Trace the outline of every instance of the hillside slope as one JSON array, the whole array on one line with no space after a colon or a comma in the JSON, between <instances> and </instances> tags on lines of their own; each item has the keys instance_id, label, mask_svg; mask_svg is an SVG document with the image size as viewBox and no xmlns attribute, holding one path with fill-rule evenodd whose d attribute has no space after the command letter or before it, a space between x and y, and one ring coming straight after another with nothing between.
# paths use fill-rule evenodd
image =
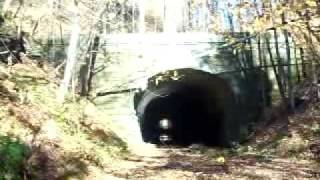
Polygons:
<instances>
[{"instance_id":1,"label":"hillside slope","mask_svg":"<svg viewBox=\"0 0 320 180\"><path fill-rule=\"evenodd\" d=\"M107 164L109 166L113 160L126 152L126 144L116 137L112 132L107 129L105 124L99 124L99 120L96 114L94 106L85 100L80 100L74 96L70 96L66 102L61 104L56 101L56 92L59 80L55 77L54 70L48 66L44 68L40 69L34 61L30 60L25 64L16 64L11 68L0 65L0 160L6 159L4 166L0 168L0 179L21 179L25 178L30 179L52 179L72 177L84 177L94 174Z\"/></svg>"}]
</instances>

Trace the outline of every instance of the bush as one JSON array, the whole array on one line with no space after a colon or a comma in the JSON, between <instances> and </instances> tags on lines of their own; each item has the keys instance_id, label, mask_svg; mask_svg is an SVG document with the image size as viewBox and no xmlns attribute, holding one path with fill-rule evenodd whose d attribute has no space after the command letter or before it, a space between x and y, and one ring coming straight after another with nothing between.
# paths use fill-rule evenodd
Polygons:
<instances>
[{"instance_id":1,"label":"bush","mask_svg":"<svg viewBox=\"0 0 320 180\"><path fill-rule=\"evenodd\" d=\"M27 146L23 144L17 140L14 140L6 136L0 136L0 180L21 179L23 179L24 163L26 158L27 152Z\"/></svg>"}]
</instances>

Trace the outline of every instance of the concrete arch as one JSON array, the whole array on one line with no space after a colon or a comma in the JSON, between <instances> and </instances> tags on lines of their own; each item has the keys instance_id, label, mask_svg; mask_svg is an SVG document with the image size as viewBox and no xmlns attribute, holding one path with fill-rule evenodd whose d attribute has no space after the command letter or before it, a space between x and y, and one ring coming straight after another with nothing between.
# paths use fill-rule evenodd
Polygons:
<instances>
[{"instance_id":1,"label":"concrete arch","mask_svg":"<svg viewBox=\"0 0 320 180\"><path fill-rule=\"evenodd\" d=\"M166 143L178 145L188 145L194 143L202 143L208 145L230 146L233 142L239 141L240 134L239 121L236 117L238 112L236 110L237 103L232 89L227 81L217 75L194 69L187 68L183 69L170 70L156 75L148 79L148 85L147 89L135 95L135 107L139 120L140 127L142 135L144 141L156 144L161 144L161 135L165 134L171 138ZM173 126L169 129L162 129L158 123L163 119L168 119Z\"/></svg>"}]
</instances>

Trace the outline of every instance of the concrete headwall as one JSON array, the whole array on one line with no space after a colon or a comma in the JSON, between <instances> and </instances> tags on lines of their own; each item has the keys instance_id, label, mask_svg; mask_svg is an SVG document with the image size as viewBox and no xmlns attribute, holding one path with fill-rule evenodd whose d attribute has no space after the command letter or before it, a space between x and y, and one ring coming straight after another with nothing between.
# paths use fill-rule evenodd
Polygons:
<instances>
[{"instance_id":1,"label":"concrete headwall","mask_svg":"<svg viewBox=\"0 0 320 180\"><path fill-rule=\"evenodd\" d=\"M256 50L246 55L251 56L250 62L246 62L252 66L251 69L245 71L241 70L241 63L235 53L235 49L222 45L226 44L222 38L214 35L197 33L195 34L158 34L136 35L138 34L115 35L104 37L100 48L105 52L98 54L96 68L102 70L95 76L93 89L97 92L102 92L115 91L134 88L139 88L146 89L149 78L159 73L174 69L191 68L211 73L216 74L227 80L236 96L238 103L243 104L241 112L244 114L241 118L248 119L255 118L255 113L250 113L257 110L257 105L252 96L256 93L255 88L262 86L266 86L265 90L269 93L273 90L273 85L267 80L268 83L259 84L260 78L265 76L257 76L263 73L254 68L258 63ZM116 124L115 132L129 143L142 143L141 136L133 103L134 92L127 92L129 93L118 94L100 97L95 100L97 104L106 117L106 121ZM265 96L263 101L268 104L271 96ZM255 81L257 84L250 83Z\"/></svg>"}]
</instances>

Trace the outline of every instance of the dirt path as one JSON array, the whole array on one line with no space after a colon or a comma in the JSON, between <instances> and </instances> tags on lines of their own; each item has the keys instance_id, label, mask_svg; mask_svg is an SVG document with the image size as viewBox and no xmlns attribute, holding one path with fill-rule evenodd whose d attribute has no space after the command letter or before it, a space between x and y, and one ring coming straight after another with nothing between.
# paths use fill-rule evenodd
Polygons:
<instances>
[{"instance_id":1,"label":"dirt path","mask_svg":"<svg viewBox=\"0 0 320 180\"><path fill-rule=\"evenodd\" d=\"M146 179L150 180L175 179L318 179L320 176L320 172L313 163L307 161L276 157L262 157L255 154L250 154L239 156L234 156L230 155L223 157L222 156L214 157L214 149L209 150L203 154L199 149L191 149L187 148L183 149L165 149L159 149L164 155L151 157L145 156L135 156L129 157L122 161L118 162L112 167L106 168L104 171L111 175L115 179Z\"/></svg>"},{"instance_id":2,"label":"dirt path","mask_svg":"<svg viewBox=\"0 0 320 180\"><path fill-rule=\"evenodd\" d=\"M177 179L181 180L198 179L273 179L320 179L320 175L319 152L312 152L310 148L316 138L319 140L320 134L319 126L320 124L319 112L311 110L301 114L296 114L285 119L280 118L258 130L250 141L234 149L228 149L210 148L199 145L193 145L187 148L155 148L147 145L140 153L145 155L133 155L113 164L111 167L107 167L103 170L117 179L134 179L157 180L172 180Z\"/></svg>"}]
</instances>

